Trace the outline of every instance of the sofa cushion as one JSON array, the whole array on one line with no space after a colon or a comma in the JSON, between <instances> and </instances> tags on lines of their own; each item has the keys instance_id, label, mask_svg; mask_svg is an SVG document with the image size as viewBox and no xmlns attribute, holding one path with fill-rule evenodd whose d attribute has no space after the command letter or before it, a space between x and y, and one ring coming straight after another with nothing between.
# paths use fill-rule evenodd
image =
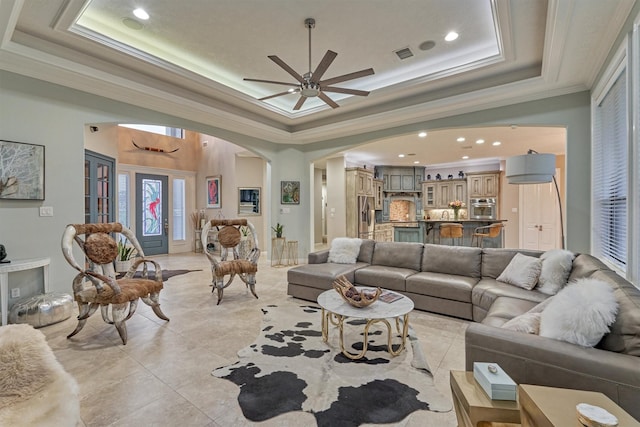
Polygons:
<instances>
[{"instance_id":1,"label":"sofa cushion","mask_svg":"<svg viewBox=\"0 0 640 427\"><path fill-rule=\"evenodd\" d=\"M373 253L375 245L375 240L369 239L362 239L362 242L360 246L360 251L358 256L357 261L369 264L371 264L372 258Z\"/></svg>"},{"instance_id":2,"label":"sofa cushion","mask_svg":"<svg viewBox=\"0 0 640 427\"><path fill-rule=\"evenodd\" d=\"M429 272L455 274L475 278L481 278L482 249L459 246L452 246L429 244L425 244L422 259L422 271Z\"/></svg>"},{"instance_id":3,"label":"sofa cushion","mask_svg":"<svg viewBox=\"0 0 640 427\"><path fill-rule=\"evenodd\" d=\"M544 252L541 256L542 267L536 290L549 295L554 295L566 285L573 266L574 253L570 251L562 249L555 249Z\"/></svg>"},{"instance_id":4,"label":"sofa cushion","mask_svg":"<svg viewBox=\"0 0 640 427\"><path fill-rule=\"evenodd\" d=\"M640 356L640 290L632 284L611 270L599 271L592 274L592 278L605 281L614 288L614 294L618 303L618 313L615 322L611 325L609 333L605 335L597 347L610 351L619 352L635 356Z\"/></svg>"},{"instance_id":5,"label":"sofa cushion","mask_svg":"<svg viewBox=\"0 0 640 427\"><path fill-rule=\"evenodd\" d=\"M373 253L371 264L381 266L386 266L395 267L420 271L423 249L424 245L419 243L397 242L376 242Z\"/></svg>"},{"instance_id":6,"label":"sofa cushion","mask_svg":"<svg viewBox=\"0 0 640 427\"><path fill-rule=\"evenodd\" d=\"M496 280L520 287L527 290L531 290L536 286L542 267L542 263L539 258L533 257L518 253L512 259L502 273L498 276Z\"/></svg>"},{"instance_id":7,"label":"sofa cushion","mask_svg":"<svg viewBox=\"0 0 640 427\"><path fill-rule=\"evenodd\" d=\"M540 327L540 336L556 339L587 347L595 346L609 330L609 326L615 321L618 308L618 303L614 294L614 289L606 282L591 278L583 278L571 283L555 295L547 307L542 311Z\"/></svg>"},{"instance_id":8,"label":"sofa cushion","mask_svg":"<svg viewBox=\"0 0 640 427\"><path fill-rule=\"evenodd\" d=\"M410 276L406 280L406 291L412 293L471 303L471 292L474 285L478 282L477 278L442 273L430 272L421 272Z\"/></svg>"},{"instance_id":9,"label":"sofa cushion","mask_svg":"<svg viewBox=\"0 0 640 427\"><path fill-rule=\"evenodd\" d=\"M406 278L416 273L416 271L411 269L392 267L381 265L370 265L357 270L355 273L355 284L359 285L377 287L398 291L405 291L405 282Z\"/></svg>"},{"instance_id":10,"label":"sofa cushion","mask_svg":"<svg viewBox=\"0 0 640 427\"><path fill-rule=\"evenodd\" d=\"M496 279L504 270L511 261L512 258L518 253L530 256L539 257L543 252L541 251L518 249L484 248L482 255L482 265L481 269L482 273L482 278Z\"/></svg>"},{"instance_id":11,"label":"sofa cushion","mask_svg":"<svg viewBox=\"0 0 640 427\"><path fill-rule=\"evenodd\" d=\"M553 298L547 298L546 300L536 305L528 311L517 316L509 320L501 326L504 328L519 332L531 334L538 334L539 332L541 316L542 312Z\"/></svg>"},{"instance_id":12,"label":"sofa cushion","mask_svg":"<svg viewBox=\"0 0 640 427\"><path fill-rule=\"evenodd\" d=\"M356 261L360 251L362 240L358 238L337 237L332 240L329 252L328 262L332 263L349 264L354 264Z\"/></svg>"},{"instance_id":13,"label":"sofa cushion","mask_svg":"<svg viewBox=\"0 0 640 427\"><path fill-rule=\"evenodd\" d=\"M502 296L503 297L497 297L488 310L486 316L481 323L488 324L499 327L506 322L526 312L536 306L539 303L522 299Z\"/></svg>"},{"instance_id":14,"label":"sofa cushion","mask_svg":"<svg viewBox=\"0 0 640 427\"><path fill-rule=\"evenodd\" d=\"M351 282L354 283L354 273L357 269L362 268L368 264L359 262L354 264L340 264L334 263L312 264L302 265L289 269L287 273L287 278L289 283L298 284L320 289L331 289L333 281L342 274Z\"/></svg>"},{"instance_id":15,"label":"sofa cushion","mask_svg":"<svg viewBox=\"0 0 640 427\"><path fill-rule=\"evenodd\" d=\"M610 271L610 269L602 262L593 256L588 254L578 254L573 262L572 270L569 277L568 282L574 281L575 279L587 277L591 276L595 272L601 270Z\"/></svg>"},{"instance_id":16,"label":"sofa cushion","mask_svg":"<svg viewBox=\"0 0 640 427\"><path fill-rule=\"evenodd\" d=\"M544 301L549 296L534 290L526 290L506 283L500 282L494 279L483 278L474 287L472 291L472 304L485 310L489 310L498 297L509 297L537 303Z\"/></svg>"}]
</instances>

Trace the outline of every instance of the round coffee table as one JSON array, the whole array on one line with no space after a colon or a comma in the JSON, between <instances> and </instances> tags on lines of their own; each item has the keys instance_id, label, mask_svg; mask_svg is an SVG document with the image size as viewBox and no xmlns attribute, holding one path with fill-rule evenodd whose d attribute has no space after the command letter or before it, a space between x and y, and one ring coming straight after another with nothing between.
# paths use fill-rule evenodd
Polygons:
<instances>
[{"instance_id":1,"label":"round coffee table","mask_svg":"<svg viewBox=\"0 0 640 427\"><path fill-rule=\"evenodd\" d=\"M408 333L409 321L409 314L414 308L414 302L407 297L399 294L400 298L389 303L378 300L366 307L356 308L347 303L335 290L331 289L320 294L317 301L322 309L322 334L324 342L328 342L329 323L338 327L340 332L340 344L342 353L347 357L354 360L363 358L367 352L368 340L368 332L371 325L380 322L387 326L388 338L388 351L393 356L397 356L404 350ZM346 350L344 344L344 321L349 318L366 319L363 336L363 346L361 353L353 354ZM394 352L392 344L392 327L387 319L395 319L396 329L401 335L401 341L399 349ZM375 290L375 288L357 287L358 290ZM401 316L403 325L401 333L399 322Z\"/></svg>"}]
</instances>

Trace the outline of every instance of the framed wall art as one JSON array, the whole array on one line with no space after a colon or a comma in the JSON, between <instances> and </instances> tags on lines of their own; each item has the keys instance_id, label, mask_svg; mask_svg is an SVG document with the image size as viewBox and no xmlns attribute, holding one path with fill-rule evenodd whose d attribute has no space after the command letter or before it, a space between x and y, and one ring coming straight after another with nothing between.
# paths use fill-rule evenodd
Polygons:
<instances>
[{"instance_id":1,"label":"framed wall art","mask_svg":"<svg viewBox=\"0 0 640 427\"><path fill-rule=\"evenodd\" d=\"M207 205L206 203L207 208L221 208L221 175L206 177Z\"/></svg>"},{"instance_id":2,"label":"framed wall art","mask_svg":"<svg viewBox=\"0 0 640 427\"><path fill-rule=\"evenodd\" d=\"M45 200L45 147L41 145L0 140L0 199L29 200Z\"/></svg>"},{"instance_id":3,"label":"framed wall art","mask_svg":"<svg viewBox=\"0 0 640 427\"><path fill-rule=\"evenodd\" d=\"M281 181L281 204L300 204L300 181Z\"/></svg>"}]
</instances>

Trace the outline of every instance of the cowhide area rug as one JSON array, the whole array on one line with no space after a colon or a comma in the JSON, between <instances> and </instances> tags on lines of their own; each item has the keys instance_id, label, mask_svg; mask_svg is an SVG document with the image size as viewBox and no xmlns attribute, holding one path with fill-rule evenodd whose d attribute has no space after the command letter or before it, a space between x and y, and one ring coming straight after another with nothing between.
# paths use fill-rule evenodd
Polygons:
<instances>
[{"instance_id":1,"label":"cowhide area rug","mask_svg":"<svg viewBox=\"0 0 640 427\"><path fill-rule=\"evenodd\" d=\"M321 331L321 309L316 306L283 307L268 306L262 309L264 314L260 334L255 343L239 351L239 362L215 369L211 375L231 381L240 387L238 402L246 418L255 422L263 421L290 411L305 411L313 414L319 426L358 426L364 423L375 424L399 422L418 409L441 412L451 411L452 403L435 388L432 374L414 332L410 327L406 350L394 358L388 354L386 326L378 323L370 327L368 351L363 359L354 361L341 354L339 343L339 330L334 325L330 326L328 343L323 342ZM363 320L352 319L345 322L345 346L350 345L352 352L360 352L362 345Z\"/></svg>"}]
</instances>

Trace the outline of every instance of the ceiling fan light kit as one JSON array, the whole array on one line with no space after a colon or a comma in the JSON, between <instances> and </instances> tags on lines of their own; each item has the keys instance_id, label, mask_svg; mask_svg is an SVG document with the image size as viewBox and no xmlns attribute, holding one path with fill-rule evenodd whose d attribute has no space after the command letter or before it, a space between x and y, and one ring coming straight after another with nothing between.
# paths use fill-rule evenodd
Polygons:
<instances>
[{"instance_id":1,"label":"ceiling fan light kit","mask_svg":"<svg viewBox=\"0 0 640 427\"><path fill-rule=\"evenodd\" d=\"M300 98L292 109L299 110L307 99L317 97L334 109L340 106L323 92L330 92L361 96L368 96L369 91L344 88L330 86L334 84L363 77L374 74L374 70L370 68L324 80L320 80L336 57L338 53L328 50L314 71L311 71L311 29L315 28L315 20L312 18L307 18L304 23L309 33L309 71L304 74L299 74L283 61L274 54L267 57L273 61L293 77L295 78L298 83L293 83L259 79L244 78L245 81L249 81L263 83L296 86L295 90L290 90L261 98L258 99L262 101L292 93L300 93Z\"/></svg>"}]
</instances>

